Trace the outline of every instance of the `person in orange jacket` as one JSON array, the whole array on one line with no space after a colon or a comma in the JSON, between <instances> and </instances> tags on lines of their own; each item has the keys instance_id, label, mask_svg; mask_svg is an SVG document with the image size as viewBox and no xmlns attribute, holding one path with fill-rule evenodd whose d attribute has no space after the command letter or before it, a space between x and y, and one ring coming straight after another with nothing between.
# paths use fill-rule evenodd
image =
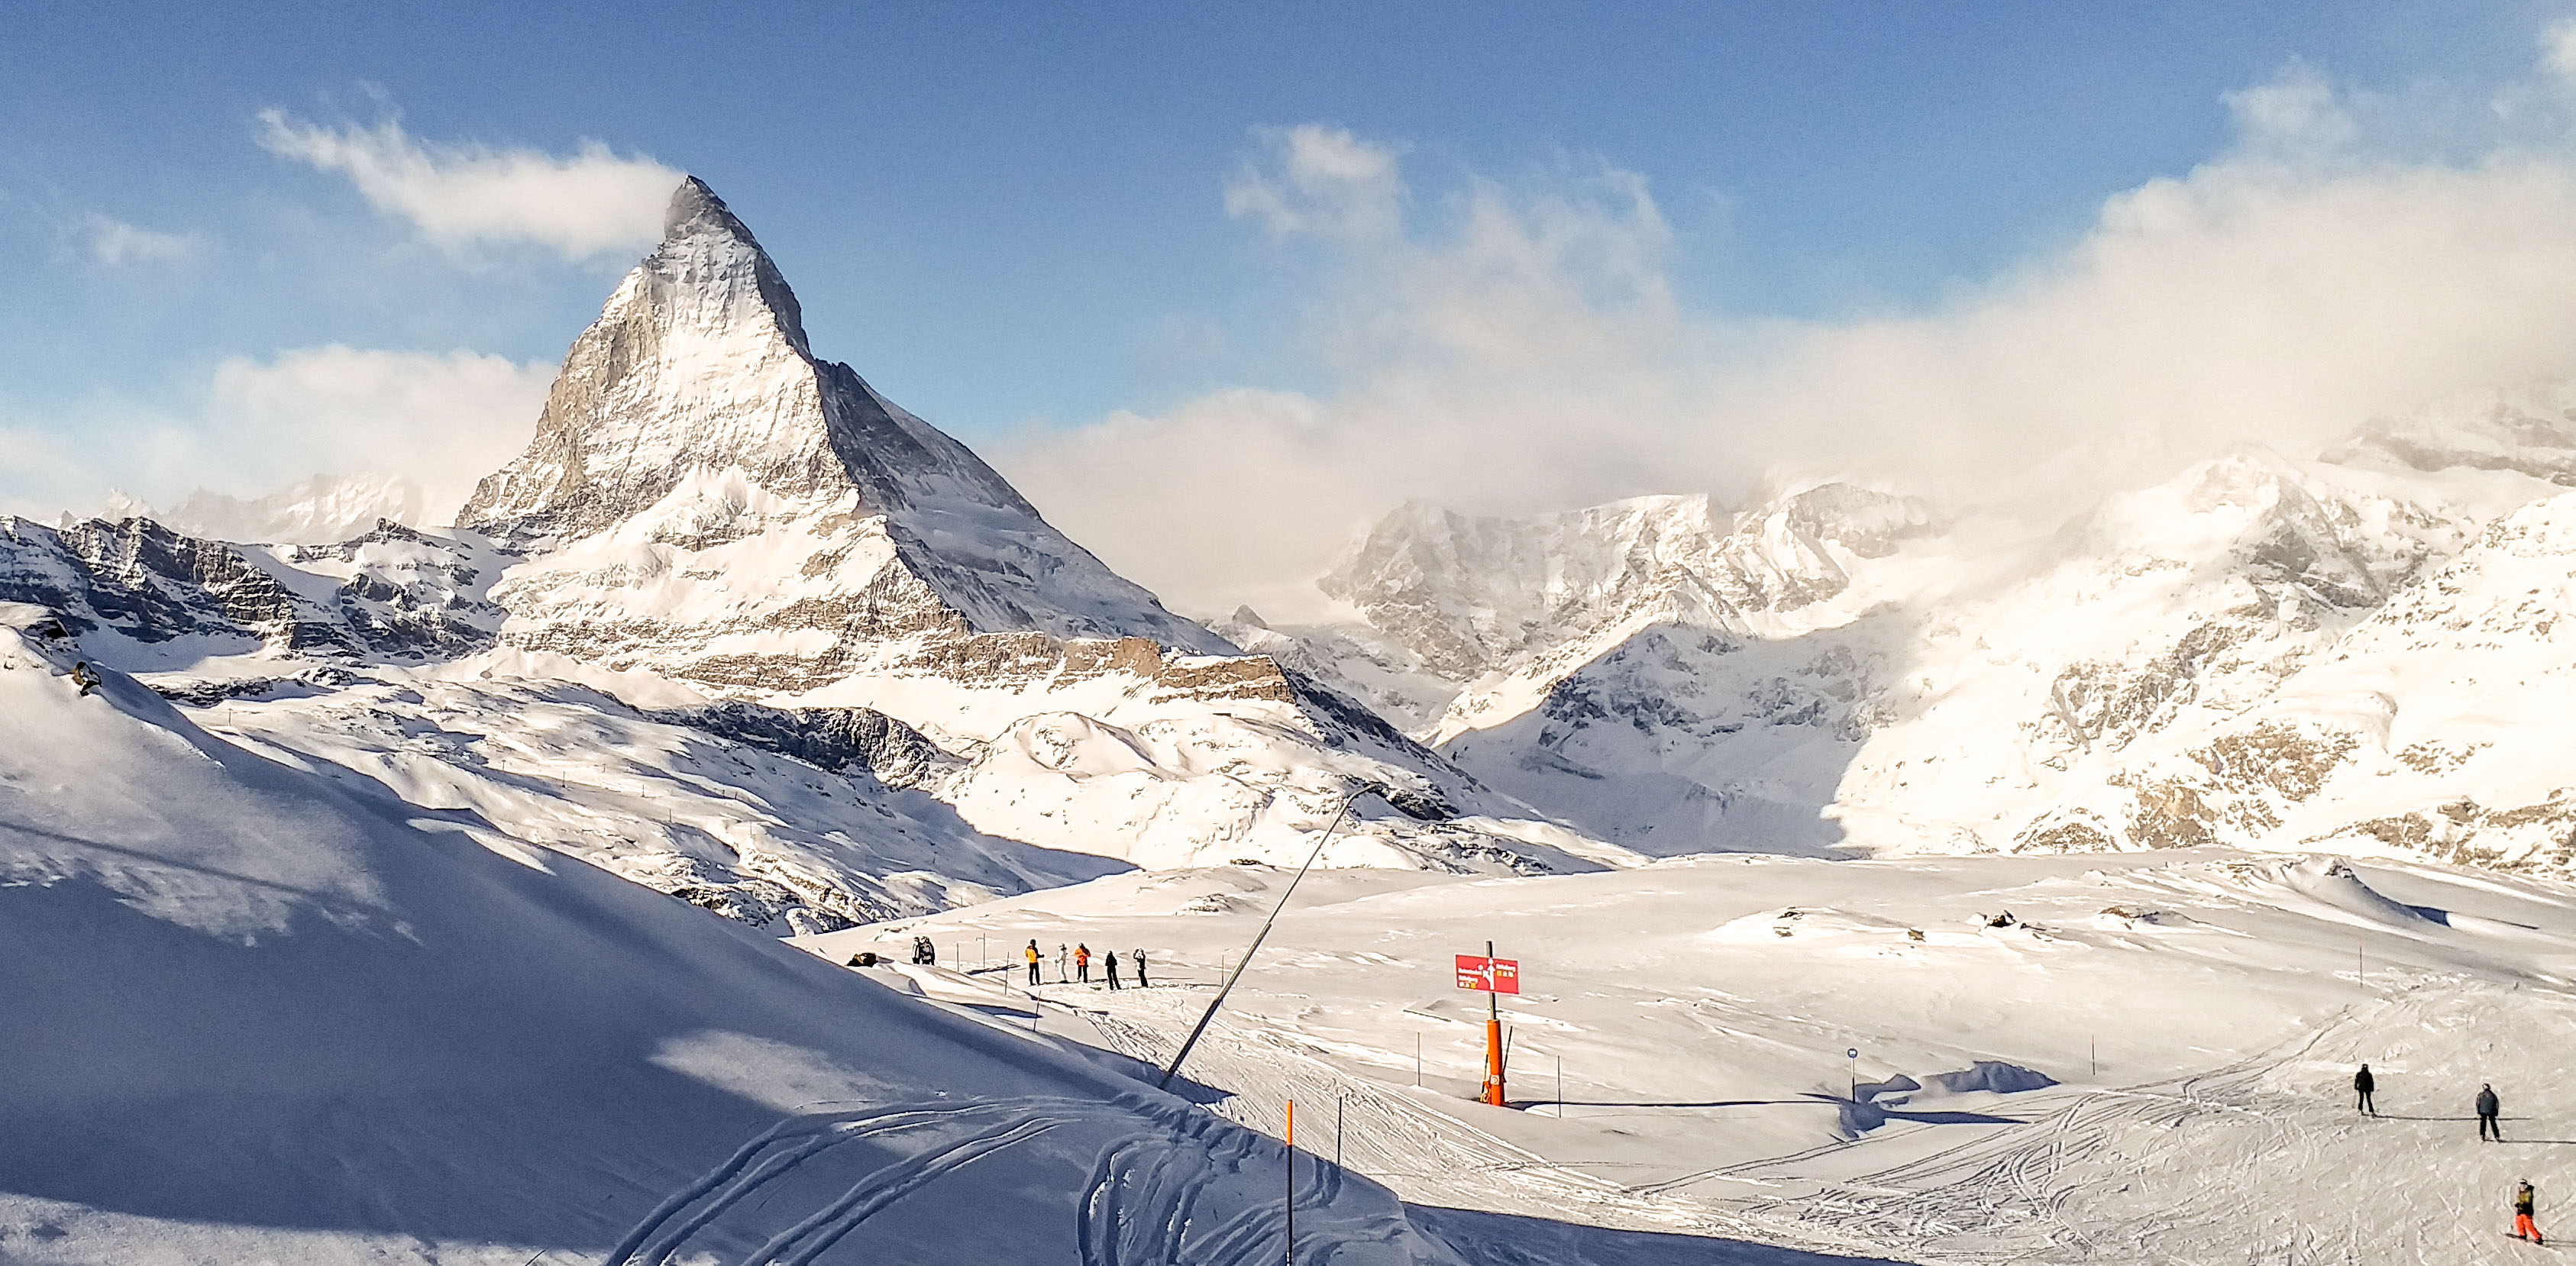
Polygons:
<instances>
[{"instance_id":1,"label":"person in orange jacket","mask_svg":"<svg viewBox=\"0 0 2576 1266\"><path fill-rule=\"evenodd\" d=\"M1077 944L1074 953L1074 958L1078 982L1089 983L1088 967L1091 955L1086 944Z\"/></svg>"},{"instance_id":2,"label":"person in orange jacket","mask_svg":"<svg viewBox=\"0 0 2576 1266\"><path fill-rule=\"evenodd\" d=\"M1027 966L1028 985L1035 986L1041 983L1040 972L1041 952L1036 941L1031 939L1023 952Z\"/></svg>"}]
</instances>

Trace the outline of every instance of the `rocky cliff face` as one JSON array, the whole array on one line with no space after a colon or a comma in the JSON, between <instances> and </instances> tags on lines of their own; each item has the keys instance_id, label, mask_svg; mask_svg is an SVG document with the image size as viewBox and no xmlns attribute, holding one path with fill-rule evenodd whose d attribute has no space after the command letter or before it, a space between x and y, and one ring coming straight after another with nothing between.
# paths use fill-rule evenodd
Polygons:
<instances>
[{"instance_id":1,"label":"rocky cliff face","mask_svg":"<svg viewBox=\"0 0 2576 1266\"><path fill-rule=\"evenodd\" d=\"M534 555L493 591L513 617L503 634L507 643L773 697L809 690L873 666L978 635L1034 633L1059 640L1138 637L1188 652L1227 653L1234 649L1203 628L1179 619L1055 530L999 476L963 446L883 398L846 365L817 360L809 349L794 295L748 229L694 178L674 194L662 245L627 277L567 357L526 453L480 484L459 521Z\"/></svg>"},{"instance_id":2,"label":"rocky cliff face","mask_svg":"<svg viewBox=\"0 0 2576 1266\"><path fill-rule=\"evenodd\" d=\"M135 666L177 666L212 656L282 654L413 663L478 650L491 644L503 613L481 597L505 559L482 546L385 522L351 540L329 546L238 546L182 535L148 519L94 520L51 528L21 519L0 518L0 600L35 604L53 610L73 635L98 641L96 652Z\"/></svg>"}]
</instances>

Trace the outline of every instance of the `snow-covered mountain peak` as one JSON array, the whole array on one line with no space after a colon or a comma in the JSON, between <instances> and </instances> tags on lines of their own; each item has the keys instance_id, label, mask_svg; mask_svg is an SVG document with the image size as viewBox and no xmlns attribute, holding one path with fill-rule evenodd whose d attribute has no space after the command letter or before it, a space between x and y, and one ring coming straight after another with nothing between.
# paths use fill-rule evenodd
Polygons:
<instances>
[{"instance_id":1,"label":"snow-covered mountain peak","mask_svg":"<svg viewBox=\"0 0 2576 1266\"><path fill-rule=\"evenodd\" d=\"M566 357L527 451L479 485L459 521L537 556L493 591L516 617L503 636L519 646L766 694L802 691L845 677L895 642L1029 631L1059 638L1140 637L1193 652L1230 654L1232 647L1206 629L1179 618L1054 529L1018 492L963 445L885 399L848 366L810 355L793 291L745 225L694 177L674 193L664 241L624 280Z\"/></svg>"}]
</instances>

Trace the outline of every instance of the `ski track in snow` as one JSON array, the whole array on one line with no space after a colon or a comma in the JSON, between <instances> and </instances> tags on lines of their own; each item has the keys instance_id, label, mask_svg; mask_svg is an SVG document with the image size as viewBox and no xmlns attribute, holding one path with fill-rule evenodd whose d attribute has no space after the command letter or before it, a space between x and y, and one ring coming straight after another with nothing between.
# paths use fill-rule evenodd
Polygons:
<instances>
[{"instance_id":1,"label":"ski track in snow","mask_svg":"<svg viewBox=\"0 0 2576 1266\"><path fill-rule=\"evenodd\" d=\"M1196 1220L1202 1197L1217 1180L1243 1175L1248 1163L1276 1164L1260 1157L1259 1135L1229 1128L1221 1118L1138 1094L1107 1102L1057 1098L1012 1098L958 1106L918 1104L790 1116L740 1147L726 1161L665 1198L601 1260L601 1266L668 1266L699 1236L798 1167L845 1143L972 1122L977 1128L873 1171L734 1262L730 1266L809 1266L874 1214L977 1160L1071 1125L1086 1123L1126 1126L1102 1148L1081 1201L1078 1235L1083 1266L1174 1266L1186 1262L1220 1266L1276 1260L1280 1202L1245 1201L1230 1218L1203 1227ZM1342 1172L1320 1161L1302 1175L1296 1208L1312 1221L1300 1233L1301 1260L1325 1261L1352 1242L1397 1240L1412 1230L1398 1215L1361 1219L1324 1215L1343 1190Z\"/></svg>"}]
</instances>

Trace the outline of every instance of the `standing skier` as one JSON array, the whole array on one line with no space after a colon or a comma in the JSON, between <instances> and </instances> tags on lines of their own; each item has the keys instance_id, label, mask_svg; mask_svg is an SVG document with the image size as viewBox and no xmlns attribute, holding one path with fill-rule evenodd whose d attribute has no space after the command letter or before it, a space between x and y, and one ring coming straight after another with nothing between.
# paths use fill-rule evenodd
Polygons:
<instances>
[{"instance_id":1,"label":"standing skier","mask_svg":"<svg viewBox=\"0 0 2576 1266\"><path fill-rule=\"evenodd\" d=\"M2375 1080L2368 1064L2363 1063L2353 1079L2353 1087L2356 1093L2356 1108L2370 1115L2376 1116L2375 1105L2373 1099Z\"/></svg>"},{"instance_id":2,"label":"standing skier","mask_svg":"<svg viewBox=\"0 0 2576 1266\"><path fill-rule=\"evenodd\" d=\"M2500 1103L2490 1084L2483 1084L2475 1102L2475 1107L2479 1120L2479 1136L2481 1140L2502 1141L2499 1119Z\"/></svg>"},{"instance_id":3,"label":"standing skier","mask_svg":"<svg viewBox=\"0 0 2576 1266\"><path fill-rule=\"evenodd\" d=\"M2526 1180L2519 1183L2514 1194L2514 1207L2515 1217L2513 1234L2518 1238L2524 1238L2536 1245L2542 1244L2543 1240L2534 1220L2535 1204L2535 1193L2531 1184Z\"/></svg>"},{"instance_id":4,"label":"standing skier","mask_svg":"<svg viewBox=\"0 0 2576 1266\"><path fill-rule=\"evenodd\" d=\"M1145 951L1140 948L1132 951L1131 958L1138 988L1148 988L1147 963Z\"/></svg>"},{"instance_id":5,"label":"standing skier","mask_svg":"<svg viewBox=\"0 0 2576 1266\"><path fill-rule=\"evenodd\" d=\"M1119 969L1119 959L1114 950L1106 953L1105 962L1108 988L1114 992L1121 988Z\"/></svg>"},{"instance_id":6,"label":"standing skier","mask_svg":"<svg viewBox=\"0 0 2576 1266\"><path fill-rule=\"evenodd\" d=\"M1060 942L1056 953L1059 983L1069 982L1071 978L1069 967L1069 946Z\"/></svg>"},{"instance_id":7,"label":"standing skier","mask_svg":"<svg viewBox=\"0 0 2576 1266\"><path fill-rule=\"evenodd\" d=\"M1073 956L1079 983L1089 983L1089 966L1091 954L1086 944L1076 944Z\"/></svg>"},{"instance_id":8,"label":"standing skier","mask_svg":"<svg viewBox=\"0 0 2576 1266\"><path fill-rule=\"evenodd\" d=\"M1024 955L1027 967L1029 985L1035 986L1041 983L1040 974L1041 953L1036 940L1031 939L1025 948Z\"/></svg>"}]
</instances>

